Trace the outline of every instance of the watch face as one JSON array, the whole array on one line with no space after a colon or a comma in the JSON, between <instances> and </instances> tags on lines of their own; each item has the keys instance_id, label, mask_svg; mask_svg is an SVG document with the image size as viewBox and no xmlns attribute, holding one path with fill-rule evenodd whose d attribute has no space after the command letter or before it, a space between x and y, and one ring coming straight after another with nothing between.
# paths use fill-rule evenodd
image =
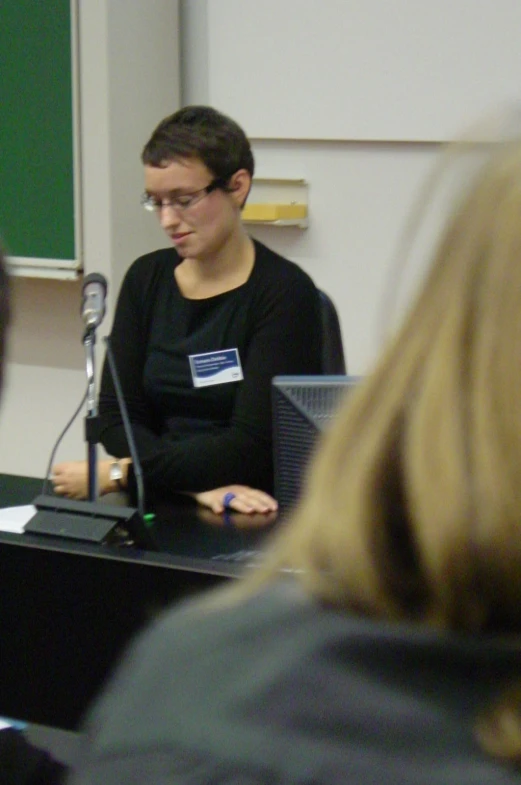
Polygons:
<instances>
[{"instance_id":1,"label":"watch face","mask_svg":"<svg viewBox=\"0 0 521 785\"><path fill-rule=\"evenodd\" d=\"M114 481L121 480L123 475L122 469L118 461L111 463L109 477L110 475L110 480Z\"/></svg>"}]
</instances>

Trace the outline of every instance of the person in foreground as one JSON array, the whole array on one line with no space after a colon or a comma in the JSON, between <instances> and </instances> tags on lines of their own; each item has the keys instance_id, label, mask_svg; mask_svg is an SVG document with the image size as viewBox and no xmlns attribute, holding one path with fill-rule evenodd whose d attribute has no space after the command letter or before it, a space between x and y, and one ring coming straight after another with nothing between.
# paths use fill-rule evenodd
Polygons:
<instances>
[{"instance_id":1,"label":"person in foreground","mask_svg":"<svg viewBox=\"0 0 521 785\"><path fill-rule=\"evenodd\" d=\"M521 516L521 144L503 146L486 163L448 221L425 282L404 323L374 369L348 398L313 462L302 501L267 551L264 565L239 586L169 613L139 639L89 718L86 757L71 782L75 785L126 783L407 783L471 784L521 783Z\"/></svg>"},{"instance_id":2,"label":"person in foreground","mask_svg":"<svg viewBox=\"0 0 521 785\"><path fill-rule=\"evenodd\" d=\"M112 332L112 345L149 494L163 499L175 492L187 492L216 512L222 511L226 493L232 508L242 512L271 511L277 507L270 495L273 489L271 422L271 379L278 374L316 374L321 372L321 324L319 292L305 272L248 235L240 215L252 185L254 158L244 131L232 120L207 106L186 107L161 121L142 152L145 180L144 207L157 215L173 246L139 258L130 268L121 287ZM102 493L133 485L132 465L111 377L106 365L102 376L99 406L102 423L101 441L109 454L120 459L116 468L110 460L100 462L99 474ZM55 492L76 498L87 495L87 465L84 461L60 463L52 469Z\"/></svg>"}]
</instances>

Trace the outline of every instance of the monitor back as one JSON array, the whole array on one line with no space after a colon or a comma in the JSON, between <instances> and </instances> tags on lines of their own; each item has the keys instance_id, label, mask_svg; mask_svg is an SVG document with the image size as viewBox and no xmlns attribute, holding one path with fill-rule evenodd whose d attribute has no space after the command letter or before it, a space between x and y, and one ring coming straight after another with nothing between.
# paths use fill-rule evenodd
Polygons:
<instances>
[{"instance_id":1,"label":"monitor back","mask_svg":"<svg viewBox=\"0 0 521 785\"><path fill-rule=\"evenodd\" d=\"M304 474L318 437L333 419L339 404L349 389L359 381L357 376L278 376L273 379L272 386L273 441L274 455L274 492L281 511L287 512L299 498Z\"/></svg>"}]
</instances>

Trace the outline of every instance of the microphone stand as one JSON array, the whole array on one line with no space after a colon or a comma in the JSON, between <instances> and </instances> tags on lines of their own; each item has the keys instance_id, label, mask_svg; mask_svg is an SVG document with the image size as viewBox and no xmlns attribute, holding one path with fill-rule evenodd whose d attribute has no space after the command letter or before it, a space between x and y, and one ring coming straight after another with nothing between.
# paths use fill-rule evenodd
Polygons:
<instances>
[{"instance_id":1,"label":"microphone stand","mask_svg":"<svg viewBox=\"0 0 521 785\"><path fill-rule=\"evenodd\" d=\"M86 357L86 372L88 384L87 395L87 414L85 420L85 438L87 445L88 479L88 501L94 501L98 500L99 490L97 455L97 446L100 440L100 423L96 398L95 371L95 361L94 350L96 338L95 327L89 327L85 332L83 339Z\"/></svg>"}]
</instances>

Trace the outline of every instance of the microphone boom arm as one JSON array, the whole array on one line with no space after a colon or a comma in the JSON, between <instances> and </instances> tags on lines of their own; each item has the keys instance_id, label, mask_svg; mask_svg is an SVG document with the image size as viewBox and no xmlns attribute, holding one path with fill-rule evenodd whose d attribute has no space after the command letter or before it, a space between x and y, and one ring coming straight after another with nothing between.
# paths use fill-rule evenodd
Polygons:
<instances>
[{"instance_id":1,"label":"microphone boom arm","mask_svg":"<svg viewBox=\"0 0 521 785\"><path fill-rule=\"evenodd\" d=\"M86 356L86 371L88 384L87 395L87 413L85 421L85 437L87 444L88 482L88 501L96 501L99 495L97 453L97 445L99 441L99 419L96 398L94 345L95 347L95 329L86 329L83 339Z\"/></svg>"},{"instance_id":2,"label":"microphone boom arm","mask_svg":"<svg viewBox=\"0 0 521 785\"><path fill-rule=\"evenodd\" d=\"M113 382L117 400L132 461L134 474L136 480L137 500L137 508L141 517L144 518L145 512L145 496L142 469L134 438L126 404L120 382L109 336L105 336L104 340L106 347L106 356Z\"/></svg>"}]
</instances>

